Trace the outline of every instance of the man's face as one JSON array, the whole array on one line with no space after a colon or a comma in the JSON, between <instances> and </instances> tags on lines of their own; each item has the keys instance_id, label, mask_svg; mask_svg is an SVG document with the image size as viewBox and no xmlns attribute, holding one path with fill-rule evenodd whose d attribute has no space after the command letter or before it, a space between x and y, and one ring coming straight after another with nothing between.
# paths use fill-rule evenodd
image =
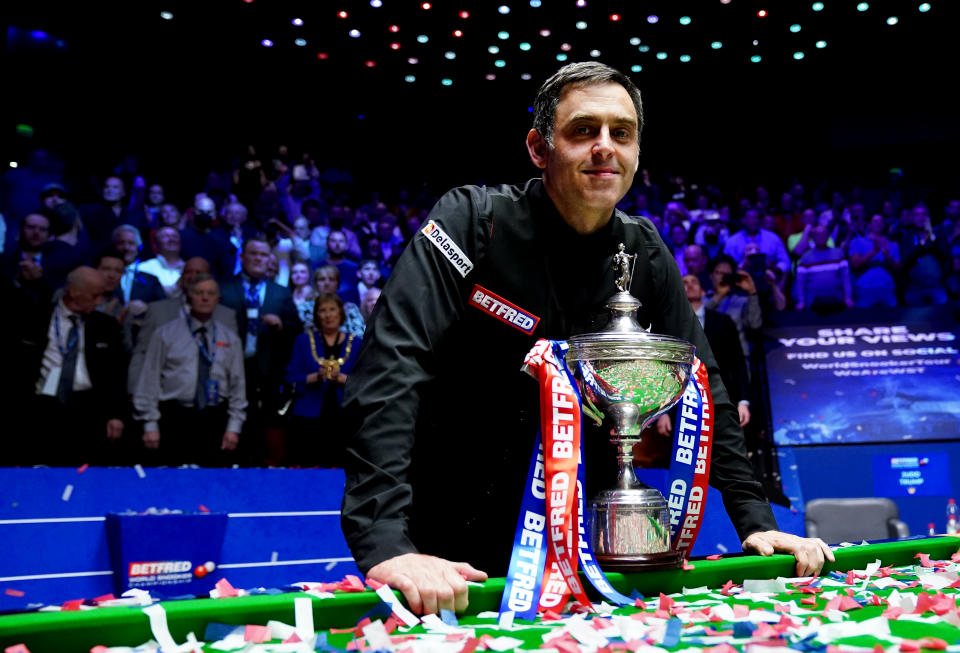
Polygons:
<instances>
[{"instance_id":1,"label":"man's face","mask_svg":"<svg viewBox=\"0 0 960 653\"><path fill-rule=\"evenodd\" d=\"M615 206L630 188L638 166L638 116L627 91L620 84L610 83L577 87L566 87L555 110L553 143L548 145L538 133L528 135L528 145L533 163L543 169L543 178L549 194L562 216L599 216L611 214Z\"/></svg>"},{"instance_id":2,"label":"man's face","mask_svg":"<svg viewBox=\"0 0 960 653\"><path fill-rule=\"evenodd\" d=\"M179 282L181 288L187 288L199 274L210 274L210 269L209 265L205 260L197 258L193 258L185 263Z\"/></svg>"},{"instance_id":3,"label":"man's face","mask_svg":"<svg viewBox=\"0 0 960 653\"><path fill-rule=\"evenodd\" d=\"M690 303L702 300L703 294L703 290L699 281L698 277L692 274L688 274L683 276L682 280L687 299Z\"/></svg>"},{"instance_id":4,"label":"man's face","mask_svg":"<svg viewBox=\"0 0 960 653\"><path fill-rule=\"evenodd\" d=\"M212 315L220 297L218 286L214 280L210 279L194 284L191 289L188 298L192 312L195 316L202 317L206 317Z\"/></svg>"},{"instance_id":5,"label":"man's face","mask_svg":"<svg viewBox=\"0 0 960 653\"><path fill-rule=\"evenodd\" d=\"M149 187L148 192L148 200L151 205L156 206L162 204L165 198L163 187L158 184L154 184Z\"/></svg>"},{"instance_id":6,"label":"man's face","mask_svg":"<svg viewBox=\"0 0 960 653\"><path fill-rule=\"evenodd\" d=\"M107 256L103 256L97 269L104 277L106 292L112 293L119 285L125 270L125 262L121 259Z\"/></svg>"},{"instance_id":7,"label":"man's face","mask_svg":"<svg viewBox=\"0 0 960 653\"><path fill-rule=\"evenodd\" d=\"M884 233L886 229L885 221L883 215L877 214L871 218L869 225L869 230L871 234L880 235Z\"/></svg>"},{"instance_id":8,"label":"man's face","mask_svg":"<svg viewBox=\"0 0 960 653\"><path fill-rule=\"evenodd\" d=\"M325 270L318 273L315 278L315 286L318 293L323 294L335 294L339 286L339 279L329 270Z\"/></svg>"},{"instance_id":9,"label":"man's face","mask_svg":"<svg viewBox=\"0 0 960 653\"><path fill-rule=\"evenodd\" d=\"M819 249L825 249L830 235L826 226L818 225L812 230L812 236L815 246Z\"/></svg>"},{"instance_id":10,"label":"man's face","mask_svg":"<svg viewBox=\"0 0 960 653\"><path fill-rule=\"evenodd\" d=\"M227 225L232 227L241 225L246 221L247 215L245 211L239 206L235 204L229 204L224 211L224 219Z\"/></svg>"},{"instance_id":11,"label":"man's face","mask_svg":"<svg viewBox=\"0 0 960 653\"><path fill-rule=\"evenodd\" d=\"M125 195L125 190L123 181L116 177L110 177L105 180L102 192L103 199L108 202L117 202L122 200Z\"/></svg>"},{"instance_id":12,"label":"man's face","mask_svg":"<svg viewBox=\"0 0 960 653\"><path fill-rule=\"evenodd\" d=\"M45 216L38 214L30 214L25 217L22 228L23 240L25 244L32 248L38 248L48 241L50 236L50 222Z\"/></svg>"},{"instance_id":13,"label":"man's face","mask_svg":"<svg viewBox=\"0 0 960 653\"><path fill-rule=\"evenodd\" d=\"M361 304L361 312L365 315L369 316L373 310L374 307L381 294L381 290L378 288L372 288L364 294Z\"/></svg>"},{"instance_id":14,"label":"man's face","mask_svg":"<svg viewBox=\"0 0 960 653\"><path fill-rule=\"evenodd\" d=\"M347 243L345 235L341 232L337 231L331 231L327 240L327 249L330 254L339 255L344 253L347 248Z\"/></svg>"},{"instance_id":15,"label":"man's face","mask_svg":"<svg viewBox=\"0 0 960 653\"><path fill-rule=\"evenodd\" d=\"M179 232L171 228L163 228L158 231L156 235L158 250L160 253L177 255L180 251L181 243Z\"/></svg>"},{"instance_id":16,"label":"man's face","mask_svg":"<svg viewBox=\"0 0 960 653\"><path fill-rule=\"evenodd\" d=\"M955 223L960 217L960 200L950 200L945 207L945 218Z\"/></svg>"},{"instance_id":17,"label":"man's face","mask_svg":"<svg viewBox=\"0 0 960 653\"><path fill-rule=\"evenodd\" d=\"M716 264L713 271L710 275L714 288L725 285L723 282L723 277L732 273L733 270L730 264L726 262L721 262Z\"/></svg>"},{"instance_id":18,"label":"man's face","mask_svg":"<svg viewBox=\"0 0 960 653\"><path fill-rule=\"evenodd\" d=\"M72 305L71 310L80 314L90 314L103 302L106 291L106 282L101 274L99 274L87 280L82 284L72 287L67 291Z\"/></svg>"},{"instance_id":19,"label":"man's face","mask_svg":"<svg viewBox=\"0 0 960 653\"><path fill-rule=\"evenodd\" d=\"M707 260L702 250L699 246L691 245L684 250L684 262L689 272L693 274L697 274L701 272L706 268Z\"/></svg>"},{"instance_id":20,"label":"man's face","mask_svg":"<svg viewBox=\"0 0 960 653\"><path fill-rule=\"evenodd\" d=\"M915 207L912 212L913 223L916 228L920 229L925 228L929 220L929 214L925 207Z\"/></svg>"},{"instance_id":21,"label":"man's face","mask_svg":"<svg viewBox=\"0 0 960 653\"><path fill-rule=\"evenodd\" d=\"M163 204L159 209L160 222L162 225L173 226L178 226L181 218L181 216L177 208L172 204Z\"/></svg>"},{"instance_id":22,"label":"man's face","mask_svg":"<svg viewBox=\"0 0 960 653\"><path fill-rule=\"evenodd\" d=\"M302 240L309 240L311 233L310 225L307 218L300 216L294 222L294 231Z\"/></svg>"},{"instance_id":23,"label":"man's face","mask_svg":"<svg viewBox=\"0 0 960 653\"><path fill-rule=\"evenodd\" d=\"M125 264L129 265L136 259L139 253L139 246L135 237L130 231L125 229L117 232L113 240L114 246L123 254Z\"/></svg>"},{"instance_id":24,"label":"man's face","mask_svg":"<svg viewBox=\"0 0 960 653\"><path fill-rule=\"evenodd\" d=\"M65 196L58 190L53 190L42 198L42 205L45 209L52 210L58 206L66 202Z\"/></svg>"},{"instance_id":25,"label":"man's face","mask_svg":"<svg viewBox=\"0 0 960 653\"><path fill-rule=\"evenodd\" d=\"M742 221L744 228L747 233L754 234L758 231L760 224L760 217L758 212L753 209L745 211Z\"/></svg>"},{"instance_id":26,"label":"man's face","mask_svg":"<svg viewBox=\"0 0 960 653\"><path fill-rule=\"evenodd\" d=\"M369 288L373 286L381 277L379 267L376 263L365 263L358 271L358 277L363 284Z\"/></svg>"},{"instance_id":27,"label":"man's face","mask_svg":"<svg viewBox=\"0 0 960 653\"><path fill-rule=\"evenodd\" d=\"M266 275L268 262L271 252L268 244L260 241L248 241L241 257L241 266L243 271L249 276L255 279L261 279Z\"/></svg>"}]
</instances>

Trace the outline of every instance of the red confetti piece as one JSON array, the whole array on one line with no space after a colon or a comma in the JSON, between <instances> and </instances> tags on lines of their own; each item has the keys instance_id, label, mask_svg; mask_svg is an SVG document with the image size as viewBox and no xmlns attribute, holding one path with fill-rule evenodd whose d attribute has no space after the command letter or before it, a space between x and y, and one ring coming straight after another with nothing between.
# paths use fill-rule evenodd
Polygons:
<instances>
[{"instance_id":1,"label":"red confetti piece","mask_svg":"<svg viewBox=\"0 0 960 653\"><path fill-rule=\"evenodd\" d=\"M29 649L24 645L26 644L16 644L6 648L4 651L6 653L30 653Z\"/></svg>"},{"instance_id":2,"label":"red confetti piece","mask_svg":"<svg viewBox=\"0 0 960 653\"><path fill-rule=\"evenodd\" d=\"M269 627L258 625L251 625L247 624L245 628L244 637L244 641L255 643L262 643L272 638Z\"/></svg>"},{"instance_id":3,"label":"red confetti piece","mask_svg":"<svg viewBox=\"0 0 960 653\"><path fill-rule=\"evenodd\" d=\"M208 513L211 511L203 504L198 504L198 508L200 512L204 513Z\"/></svg>"},{"instance_id":4,"label":"red confetti piece","mask_svg":"<svg viewBox=\"0 0 960 653\"><path fill-rule=\"evenodd\" d=\"M452 633L445 636L444 641L451 642L461 641L466 638L466 633Z\"/></svg>"},{"instance_id":5,"label":"red confetti piece","mask_svg":"<svg viewBox=\"0 0 960 653\"><path fill-rule=\"evenodd\" d=\"M88 469L89 465L85 463L78 467L76 471L78 474L82 474Z\"/></svg>"},{"instance_id":6,"label":"red confetti piece","mask_svg":"<svg viewBox=\"0 0 960 653\"><path fill-rule=\"evenodd\" d=\"M691 564L686 560L684 560L684 565L683 563L682 569L685 571L690 571L695 569L695 565Z\"/></svg>"},{"instance_id":7,"label":"red confetti piece","mask_svg":"<svg viewBox=\"0 0 960 653\"><path fill-rule=\"evenodd\" d=\"M229 598L238 596L238 591L230 584L226 578L221 578L215 585L216 590L217 589L219 598Z\"/></svg>"},{"instance_id":8,"label":"red confetti piece","mask_svg":"<svg viewBox=\"0 0 960 653\"><path fill-rule=\"evenodd\" d=\"M9 596L18 597L22 597L26 595L24 591L11 588L5 588L5 594Z\"/></svg>"},{"instance_id":9,"label":"red confetti piece","mask_svg":"<svg viewBox=\"0 0 960 653\"><path fill-rule=\"evenodd\" d=\"M384 585L383 583L374 579L370 578L366 578L365 581L366 585L375 591Z\"/></svg>"},{"instance_id":10,"label":"red confetti piece","mask_svg":"<svg viewBox=\"0 0 960 653\"><path fill-rule=\"evenodd\" d=\"M93 599L94 602L98 604L103 602L116 600L116 597L112 593L100 596Z\"/></svg>"},{"instance_id":11,"label":"red confetti piece","mask_svg":"<svg viewBox=\"0 0 960 653\"><path fill-rule=\"evenodd\" d=\"M347 575L343 581L342 580L340 590L350 592L362 592L366 589L363 582L355 575Z\"/></svg>"},{"instance_id":12,"label":"red confetti piece","mask_svg":"<svg viewBox=\"0 0 960 653\"><path fill-rule=\"evenodd\" d=\"M724 643L716 646L705 649L705 653L737 653L737 649L729 644Z\"/></svg>"},{"instance_id":13,"label":"red confetti piece","mask_svg":"<svg viewBox=\"0 0 960 653\"><path fill-rule=\"evenodd\" d=\"M105 646L101 645L98 645L91 648L90 653L107 653L109 650L109 648Z\"/></svg>"},{"instance_id":14,"label":"red confetti piece","mask_svg":"<svg viewBox=\"0 0 960 653\"><path fill-rule=\"evenodd\" d=\"M919 553L914 556L914 558L919 558L921 562L921 567L929 568L933 566L929 559L929 554Z\"/></svg>"},{"instance_id":15,"label":"red confetti piece","mask_svg":"<svg viewBox=\"0 0 960 653\"><path fill-rule=\"evenodd\" d=\"M925 637L918 641L921 648L933 650L945 650L949 644L944 640L939 638L929 637Z\"/></svg>"},{"instance_id":16,"label":"red confetti piece","mask_svg":"<svg viewBox=\"0 0 960 653\"><path fill-rule=\"evenodd\" d=\"M384 628L387 634L392 634L402 622L394 615L391 615L384 624Z\"/></svg>"},{"instance_id":17,"label":"red confetti piece","mask_svg":"<svg viewBox=\"0 0 960 653\"><path fill-rule=\"evenodd\" d=\"M79 611L81 605L85 599L76 599L74 600L67 601L62 604L61 609L63 611Z\"/></svg>"},{"instance_id":18,"label":"red confetti piece","mask_svg":"<svg viewBox=\"0 0 960 653\"><path fill-rule=\"evenodd\" d=\"M705 557L706 560L709 560L714 561L722 559L722 555L720 554L713 554Z\"/></svg>"},{"instance_id":19,"label":"red confetti piece","mask_svg":"<svg viewBox=\"0 0 960 653\"><path fill-rule=\"evenodd\" d=\"M639 598L635 600L634 607L636 607L644 610L648 609L646 604L643 600Z\"/></svg>"},{"instance_id":20,"label":"red confetti piece","mask_svg":"<svg viewBox=\"0 0 960 653\"><path fill-rule=\"evenodd\" d=\"M481 641L477 638L468 638L468 639L464 646L461 650L461 653L473 653Z\"/></svg>"},{"instance_id":21,"label":"red confetti piece","mask_svg":"<svg viewBox=\"0 0 960 653\"><path fill-rule=\"evenodd\" d=\"M906 653L913 653L918 652L920 648L919 644L915 641L909 640L905 640L901 642L899 650Z\"/></svg>"},{"instance_id":22,"label":"red confetti piece","mask_svg":"<svg viewBox=\"0 0 960 653\"><path fill-rule=\"evenodd\" d=\"M803 605L814 606L817 604L817 599L814 595L801 599L800 603Z\"/></svg>"},{"instance_id":23,"label":"red confetti piece","mask_svg":"<svg viewBox=\"0 0 960 653\"><path fill-rule=\"evenodd\" d=\"M661 592L659 596L659 609L665 611L669 612L670 608L674 605L675 601Z\"/></svg>"},{"instance_id":24,"label":"red confetti piece","mask_svg":"<svg viewBox=\"0 0 960 653\"><path fill-rule=\"evenodd\" d=\"M853 570L849 571L848 571L846 576L845 583L848 585L852 585L855 583L856 575Z\"/></svg>"},{"instance_id":25,"label":"red confetti piece","mask_svg":"<svg viewBox=\"0 0 960 653\"><path fill-rule=\"evenodd\" d=\"M731 594L731 589L736 586L731 580L727 580L724 584L721 589L721 594L728 596Z\"/></svg>"},{"instance_id":26,"label":"red confetti piece","mask_svg":"<svg viewBox=\"0 0 960 653\"><path fill-rule=\"evenodd\" d=\"M904 612L903 608L897 607L894 607L886 609L882 614L883 617L889 620L897 620Z\"/></svg>"},{"instance_id":27,"label":"red confetti piece","mask_svg":"<svg viewBox=\"0 0 960 653\"><path fill-rule=\"evenodd\" d=\"M750 609L747 605L741 604L734 604L733 609L735 618L744 618L749 616Z\"/></svg>"},{"instance_id":28,"label":"red confetti piece","mask_svg":"<svg viewBox=\"0 0 960 653\"><path fill-rule=\"evenodd\" d=\"M562 653L581 653L581 648L573 641L564 639L554 643L554 647L558 649Z\"/></svg>"},{"instance_id":29,"label":"red confetti piece","mask_svg":"<svg viewBox=\"0 0 960 653\"><path fill-rule=\"evenodd\" d=\"M284 640L282 640L282 643L295 643L300 642L302 641L296 633L295 632L291 634L291 636Z\"/></svg>"},{"instance_id":30,"label":"red confetti piece","mask_svg":"<svg viewBox=\"0 0 960 653\"><path fill-rule=\"evenodd\" d=\"M551 621L560 620L561 616L556 612L550 609L548 609L543 613L542 618L545 621Z\"/></svg>"},{"instance_id":31,"label":"red confetti piece","mask_svg":"<svg viewBox=\"0 0 960 653\"><path fill-rule=\"evenodd\" d=\"M791 606L783 604L774 604L774 611L777 613L789 613L791 609Z\"/></svg>"},{"instance_id":32,"label":"red confetti piece","mask_svg":"<svg viewBox=\"0 0 960 653\"><path fill-rule=\"evenodd\" d=\"M732 629L728 630L715 630L709 627L704 627L704 633L708 636L728 636L733 635L734 631Z\"/></svg>"}]
</instances>

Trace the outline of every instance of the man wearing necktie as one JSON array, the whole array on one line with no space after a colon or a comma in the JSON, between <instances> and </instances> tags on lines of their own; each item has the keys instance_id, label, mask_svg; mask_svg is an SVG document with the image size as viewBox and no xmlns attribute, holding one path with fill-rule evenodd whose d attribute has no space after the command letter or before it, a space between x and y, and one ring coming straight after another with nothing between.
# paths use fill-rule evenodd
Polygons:
<instances>
[{"instance_id":1,"label":"man wearing necktie","mask_svg":"<svg viewBox=\"0 0 960 653\"><path fill-rule=\"evenodd\" d=\"M103 275L93 268L82 266L68 274L62 297L46 310L38 309L34 316L26 315L16 356L23 356L36 372L33 385L34 419L26 462L51 465L114 464L121 462L119 446L124 429L124 357L119 325L115 319L94 310L102 301L107 286Z\"/></svg>"},{"instance_id":2,"label":"man wearing necktie","mask_svg":"<svg viewBox=\"0 0 960 653\"><path fill-rule=\"evenodd\" d=\"M282 464L284 433L278 411L283 404L280 390L286 366L290 359L294 339L302 331L302 325L290 290L266 278L267 264L271 251L269 243L262 239L247 238L241 256L241 274L222 285L222 304L236 310L244 352L248 402L248 417L243 438L247 461L256 464Z\"/></svg>"},{"instance_id":3,"label":"man wearing necktie","mask_svg":"<svg viewBox=\"0 0 960 653\"><path fill-rule=\"evenodd\" d=\"M220 298L219 286L210 274L196 275L188 290L189 312L165 324L154 332L148 345L133 397L136 418L143 423L143 442L146 449L156 453L154 463L172 465L190 464L223 465L234 462L247 407L242 343L232 328L213 316Z\"/></svg>"}]
</instances>

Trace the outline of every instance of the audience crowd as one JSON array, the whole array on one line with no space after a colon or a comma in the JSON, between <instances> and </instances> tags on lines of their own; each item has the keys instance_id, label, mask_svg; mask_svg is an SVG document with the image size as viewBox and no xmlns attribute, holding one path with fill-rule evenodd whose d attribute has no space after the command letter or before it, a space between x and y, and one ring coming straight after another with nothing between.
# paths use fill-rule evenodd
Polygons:
<instances>
[{"instance_id":1,"label":"audience crowd","mask_svg":"<svg viewBox=\"0 0 960 653\"><path fill-rule=\"evenodd\" d=\"M318 169L308 154L294 158L284 146L264 158L251 146L226 174L212 173L184 199L168 196L167 187L126 168L99 180L95 190L69 183L62 167L48 165L53 155L38 150L24 167L6 173L0 186L0 255L3 306L12 314L4 322L7 369L0 394L13 418L8 424L3 464L338 465L341 394L381 289L403 249L422 224L437 197L428 190L361 193L345 171ZM892 169L876 188L839 190L825 183L809 188L795 180L774 197L763 186L730 194L669 176L660 183L645 169L619 208L652 219L675 258L693 308L730 360L725 375L750 436L751 360L757 333L775 312L804 311L829 314L852 309L940 304L960 298L960 199L932 200L904 185L901 171Z\"/></svg>"}]
</instances>

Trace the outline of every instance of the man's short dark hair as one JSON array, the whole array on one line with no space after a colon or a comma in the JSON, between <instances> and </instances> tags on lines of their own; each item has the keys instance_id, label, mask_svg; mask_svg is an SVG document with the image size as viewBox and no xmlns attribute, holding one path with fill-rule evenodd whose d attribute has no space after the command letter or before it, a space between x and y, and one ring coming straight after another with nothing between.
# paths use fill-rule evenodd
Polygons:
<instances>
[{"instance_id":1,"label":"man's short dark hair","mask_svg":"<svg viewBox=\"0 0 960 653\"><path fill-rule=\"evenodd\" d=\"M125 260L123 255L120 250L113 246L106 247L95 256L93 268L98 268L104 258L115 258L120 260L125 265Z\"/></svg>"},{"instance_id":2,"label":"man's short dark hair","mask_svg":"<svg viewBox=\"0 0 960 653\"><path fill-rule=\"evenodd\" d=\"M729 255L720 253L708 262L708 272L711 273L715 270L716 266L721 263L728 263L731 267L731 271L736 271L738 267L734 258Z\"/></svg>"},{"instance_id":3,"label":"man's short dark hair","mask_svg":"<svg viewBox=\"0 0 960 653\"><path fill-rule=\"evenodd\" d=\"M246 253L250 244L253 243L262 243L268 246L272 253L272 247L267 239L258 235L258 236L248 238L244 241L243 245L242 254Z\"/></svg>"},{"instance_id":4,"label":"man's short dark hair","mask_svg":"<svg viewBox=\"0 0 960 653\"><path fill-rule=\"evenodd\" d=\"M552 144L556 109L564 90L569 86L579 87L611 83L619 84L626 90L632 101L637 115L637 138L639 142L643 124L643 112L640 92L627 75L609 66L596 62L579 62L566 65L545 81L539 90L534 101L534 117L533 126L544 138L548 144Z\"/></svg>"}]
</instances>

